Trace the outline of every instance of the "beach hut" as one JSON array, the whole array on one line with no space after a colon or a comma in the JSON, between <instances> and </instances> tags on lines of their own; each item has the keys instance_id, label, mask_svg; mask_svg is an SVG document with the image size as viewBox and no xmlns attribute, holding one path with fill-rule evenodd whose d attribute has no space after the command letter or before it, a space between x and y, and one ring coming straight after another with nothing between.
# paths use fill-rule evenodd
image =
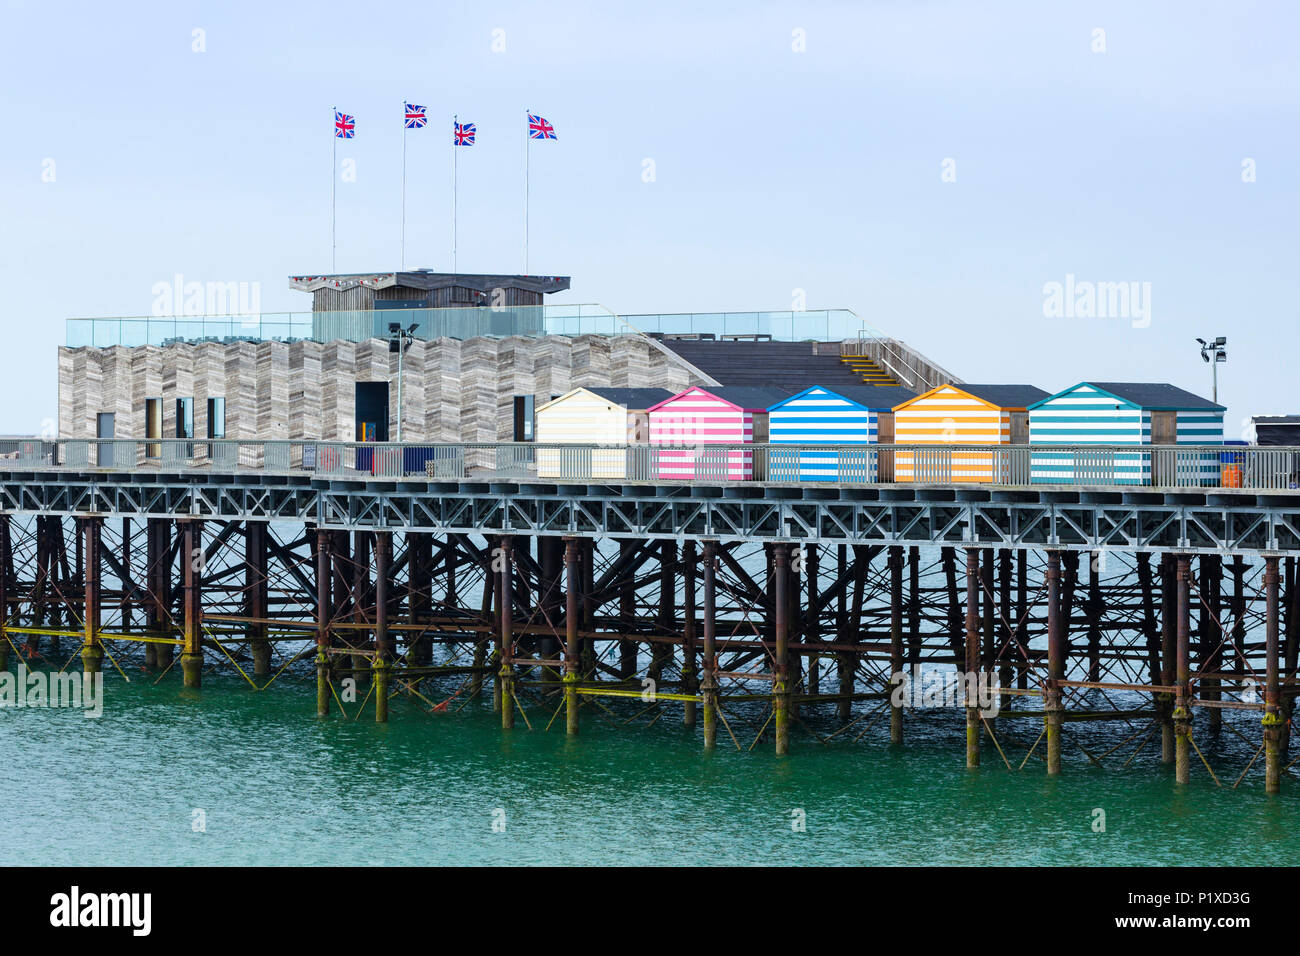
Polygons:
<instances>
[{"instance_id":1,"label":"beach hut","mask_svg":"<svg viewBox=\"0 0 1300 956\"><path fill-rule=\"evenodd\" d=\"M653 446L688 446L673 448L653 449L653 477L674 480L716 479L745 480L764 477L762 470L755 476L753 452L737 449L708 449L709 444L739 445L766 442L768 438L768 407L789 394L787 389L751 387L700 387L696 386L675 395L649 408L649 441Z\"/></svg>"},{"instance_id":2,"label":"beach hut","mask_svg":"<svg viewBox=\"0 0 1300 956\"><path fill-rule=\"evenodd\" d=\"M882 457L867 446L892 443L894 435L894 406L916 396L913 391L900 387L863 385L832 389L821 386L813 386L777 402L768 408L770 453L768 477L772 480L807 481L863 481L892 480L892 462L887 451ZM838 446L831 447L792 449L785 454L777 445Z\"/></svg>"},{"instance_id":3,"label":"beach hut","mask_svg":"<svg viewBox=\"0 0 1300 956\"><path fill-rule=\"evenodd\" d=\"M1220 452L1173 451L1128 453L1098 446L1132 446L1223 445L1223 406L1167 383L1127 383L1083 382L1030 405L1030 442L1032 446L1074 446L1069 448L1035 448L1032 452L1032 479L1033 483L1174 485L1218 483L1220 476Z\"/></svg>"},{"instance_id":4,"label":"beach hut","mask_svg":"<svg viewBox=\"0 0 1300 956\"><path fill-rule=\"evenodd\" d=\"M1016 483L1029 481L1027 461L1021 475L1015 473L1015 459L1009 456L952 446L1006 446L1028 444L1028 406L1048 396L1047 392L1030 384L942 384L894 407L895 444L912 448L901 448L896 452L895 480L901 482L983 482Z\"/></svg>"},{"instance_id":5,"label":"beach hut","mask_svg":"<svg viewBox=\"0 0 1300 956\"><path fill-rule=\"evenodd\" d=\"M624 388L578 387L539 407L536 411L535 441L539 446L536 452L538 478L579 478L584 477L618 479L627 478L627 455L622 446L647 443L649 436L648 408L672 396L669 390L657 388ZM590 445L621 446L616 448L585 448ZM547 448L546 445L568 445L572 448Z\"/></svg>"}]
</instances>

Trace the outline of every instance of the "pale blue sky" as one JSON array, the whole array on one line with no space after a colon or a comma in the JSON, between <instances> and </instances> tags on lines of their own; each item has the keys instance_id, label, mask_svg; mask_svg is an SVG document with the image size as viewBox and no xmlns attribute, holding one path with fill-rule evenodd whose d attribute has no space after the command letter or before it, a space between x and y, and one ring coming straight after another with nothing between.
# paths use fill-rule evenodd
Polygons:
<instances>
[{"instance_id":1,"label":"pale blue sky","mask_svg":"<svg viewBox=\"0 0 1300 956\"><path fill-rule=\"evenodd\" d=\"M6 133L0 153L0 259L9 372L0 379L0 432L35 432L56 408L56 351L68 316L149 314L157 281L260 282L263 310L307 309L309 297L287 289L287 275L329 271L331 105L356 115L359 137L338 151L356 162L357 182L338 184L338 271L398 267L402 98L429 105L432 125L408 136L407 265L450 269L451 113L478 124L480 145L460 153L460 270L522 271L524 109L549 118L560 139L532 147L532 273L572 275L568 302L600 302L619 312L786 309L801 288L810 308L848 307L971 382L1029 382L1055 392L1082 379L1168 381L1209 395L1209 369L1199 361L1193 337L1227 334L1231 359L1220 375L1230 438L1250 413L1300 412L1293 371L1297 348L1296 226L1300 185L1300 19L1293 4L1161 2L564 3L74 3L0 0L0 87ZM1151 282L1150 327L1122 319L1044 318L1043 285L1077 280ZM1258 181L1242 183L1245 158L1254 159ZM955 159L956 182L941 181L944 159ZM205 31L206 53L191 52L195 28ZM642 181L643 159L655 160L655 182ZM1105 30L1105 53L1093 52L1094 28ZM806 52L791 49L794 30L805 31ZM505 51L492 51L495 29L504 30ZM41 181L52 158L56 181Z\"/></svg>"}]
</instances>

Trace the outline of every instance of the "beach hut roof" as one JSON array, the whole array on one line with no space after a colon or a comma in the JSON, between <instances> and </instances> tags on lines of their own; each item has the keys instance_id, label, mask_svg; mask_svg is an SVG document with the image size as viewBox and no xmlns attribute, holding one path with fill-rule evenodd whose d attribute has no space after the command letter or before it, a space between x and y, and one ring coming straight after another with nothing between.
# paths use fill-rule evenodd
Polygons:
<instances>
[{"instance_id":1,"label":"beach hut roof","mask_svg":"<svg viewBox=\"0 0 1300 956\"><path fill-rule=\"evenodd\" d=\"M666 389L658 388L623 388L589 387L586 390L612 403L634 410L645 410L671 397L673 393Z\"/></svg>"},{"instance_id":2,"label":"beach hut roof","mask_svg":"<svg viewBox=\"0 0 1300 956\"><path fill-rule=\"evenodd\" d=\"M999 408L1026 408L1031 404L1049 397L1049 393L1035 386L1023 384L975 384L962 384L953 386Z\"/></svg>"},{"instance_id":3,"label":"beach hut roof","mask_svg":"<svg viewBox=\"0 0 1300 956\"><path fill-rule=\"evenodd\" d=\"M1057 394L1062 396L1083 386L1089 386L1107 393L1142 409L1163 411L1206 410L1225 411L1225 407L1195 394L1167 383L1121 383L1086 381ZM1034 404L1044 404L1040 401Z\"/></svg>"},{"instance_id":4,"label":"beach hut roof","mask_svg":"<svg viewBox=\"0 0 1300 956\"><path fill-rule=\"evenodd\" d=\"M845 399L866 409L880 411L889 411L898 405L915 397L916 392L900 386L876 386L868 385L837 387L815 385L786 397L769 406L770 412L815 390L819 390Z\"/></svg>"},{"instance_id":5,"label":"beach hut roof","mask_svg":"<svg viewBox=\"0 0 1300 956\"><path fill-rule=\"evenodd\" d=\"M791 395L791 389L778 387L723 386L719 387L695 386L652 405L649 410L653 410L694 390L698 390L730 404L742 410L765 412L771 405Z\"/></svg>"},{"instance_id":6,"label":"beach hut roof","mask_svg":"<svg viewBox=\"0 0 1300 956\"><path fill-rule=\"evenodd\" d=\"M970 395L998 409L1024 409L1042 399L1050 397L1048 392L1032 385L1016 384L969 384L945 383L919 395L902 401L895 406L895 410L916 400L937 392L945 388L950 388Z\"/></svg>"}]
</instances>

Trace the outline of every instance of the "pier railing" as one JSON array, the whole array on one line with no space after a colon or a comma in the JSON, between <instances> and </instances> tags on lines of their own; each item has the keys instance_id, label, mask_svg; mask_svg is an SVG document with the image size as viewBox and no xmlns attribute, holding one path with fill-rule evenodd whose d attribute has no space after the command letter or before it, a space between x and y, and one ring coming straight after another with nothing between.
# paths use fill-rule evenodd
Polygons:
<instances>
[{"instance_id":1,"label":"pier railing","mask_svg":"<svg viewBox=\"0 0 1300 956\"><path fill-rule=\"evenodd\" d=\"M352 443L281 440L96 439L60 440L0 440L0 469L262 471L336 477L430 478L441 480L502 480L730 483L747 482L863 484L900 483L938 484L1131 486L1284 490L1300 488L1300 447L1197 445L1160 446L1088 445L1013 445L654 444L617 445L522 443Z\"/></svg>"}]
</instances>

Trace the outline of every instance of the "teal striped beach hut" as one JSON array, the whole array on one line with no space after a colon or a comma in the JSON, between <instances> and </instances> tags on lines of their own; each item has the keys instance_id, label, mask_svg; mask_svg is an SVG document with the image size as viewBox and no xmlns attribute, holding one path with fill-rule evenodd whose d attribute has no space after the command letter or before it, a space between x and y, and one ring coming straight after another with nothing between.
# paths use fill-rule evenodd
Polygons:
<instances>
[{"instance_id":1,"label":"teal striped beach hut","mask_svg":"<svg viewBox=\"0 0 1300 956\"><path fill-rule=\"evenodd\" d=\"M893 442L893 407L915 397L915 393L902 387L865 385L832 389L821 386L812 386L769 407L770 479L780 481L864 481L893 480L890 461L880 462L875 450L864 446ZM822 446L781 449L779 445Z\"/></svg>"},{"instance_id":2,"label":"teal striped beach hut","mask_svg":"<svg viewBox=\"0 0 1300 956\"><path fill-rule=\"evenodd\" d=\"M1134 446L1223 445L1223 406L1167 383L1084 382L1028 406L1031 453L1031 479L1033 483L1167 485L1217 484L1221 458L1217 452L1176 451L1126 451L1102 448L1107 445ZM1071 448L1033 449L1046 445L1063 445Z\"/></svg>"}]
</instances>

